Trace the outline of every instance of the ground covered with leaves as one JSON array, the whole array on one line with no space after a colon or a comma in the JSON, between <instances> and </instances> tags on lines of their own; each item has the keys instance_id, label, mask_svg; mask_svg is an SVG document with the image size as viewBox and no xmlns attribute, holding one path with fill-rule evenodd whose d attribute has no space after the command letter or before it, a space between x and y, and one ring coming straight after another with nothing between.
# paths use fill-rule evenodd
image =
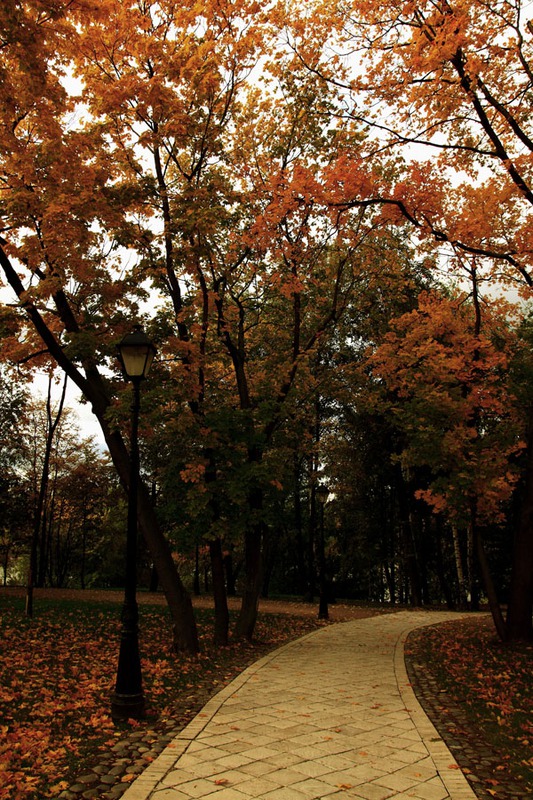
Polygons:
<instances>
[{"instance_id":1,"label":"ground covered with leaves","mask_svg":"<svg viewBox=\"0 0 533 800\"><path fill-rule=\"evenodd\" d=\"M417 630L410 635L406 647L406 657L409 674L418 698L449 747L479 798L502 800L533 797L533 644L504 644L496 637L491 619L487 616L471 618Z\"/></svg>"},{"instance_id":2,"label":"ground covered with leaves","mask_svg":"<svg viewBox=\"0 0 533 800\"><path fill-rule=\"evenodd\" d=\"M185 726L209 698L250 664L274 648L327 623L317 621L315 606L293 603L262 603L255 644L237 643L218 650L211 645L212 615L208 600L195 603L202 650L199 658L175 657L170 647L170 619L163 597L140 596L140 631L144 687L149 710L145 722L115 727L109 714L109 701L114 685L120 628L120 594L102 593L50 592L37 597L34 620L25 619L23 594L0 590L0 800L42 800L61 796L81 774L92 769L111 752L137 735L159 742L167 735ZM478 617L416 631L408 640L407 655L413 686L480 798L502 800L533 797L533 684L531 672L532 646L502 646L496 639L489 619ZM374 610L338 605L331 610L333 622L378 613ZM135 771L128 766L117 781L134 780L142 766Z\"/></svg>"},{"instance_id":3,"label":"ground covered with leaves","mask_svg":"<svg viewBox=\"0 0 533 800\"><path fill-rule=\"evenodd\" d=\"M37 598L34 619L24 617L23 597L0 592L0 799L25 800L58 796L103 753L128 733L127 726L116 729L109 714L109 699L114 686L120 629L120 606L116 601L71 599L65 596ZM242 642L217 650L211 645L212 610L196 609L202 651L197 659L173 655L170 643L170 619L164 603L150 604L143 601L140 605L140 641L145 695L147 700L147 719L141 726L162 727L167 719L186 724L207 699L239 673L243 668L270 650L317 627L316 615L259 614L257 641L252 645Z\"/></svg>"}]
</instances>

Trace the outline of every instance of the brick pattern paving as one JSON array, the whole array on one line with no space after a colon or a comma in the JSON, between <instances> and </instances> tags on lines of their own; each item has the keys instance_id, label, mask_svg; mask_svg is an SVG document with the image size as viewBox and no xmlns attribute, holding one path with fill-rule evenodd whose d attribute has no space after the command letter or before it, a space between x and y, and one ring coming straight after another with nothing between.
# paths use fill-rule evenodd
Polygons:
<instances>
[{"instance_id":1,"label":"brick pattern paving","mask_svg":"<svg viewBox=\"0 0 533 800\"><path fill-rule=\"evenodd\" d=\"M403 642L409 630L429 623L427 612L403 612L329 626L286 646L258 661L212 700L123 795L124 800L259 800L319 800L328 798L366 800L476 800L450 752L416 700L408 680L403 658ZM431 614L432 623L455 617L451 613Z\"/></svg>"}]
</instances>

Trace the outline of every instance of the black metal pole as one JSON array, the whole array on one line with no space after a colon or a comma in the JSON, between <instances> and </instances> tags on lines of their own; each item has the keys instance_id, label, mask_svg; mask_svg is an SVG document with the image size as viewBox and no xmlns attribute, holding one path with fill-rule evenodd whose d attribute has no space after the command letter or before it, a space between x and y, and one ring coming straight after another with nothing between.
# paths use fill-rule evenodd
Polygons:
<instances>
[{"instance_id":1,"label":"black metal pole","mask_svg":"<svg viewBox=\"0 0 533 800\"><path fill-rule=\"evenodd\" d=\"M320 517L320 543L319 566L319 602L318 619L329 619L326 572L325 565L325 549L324 526L324 501L320 501L320 506L321 510Z\"/></svg>"},{"instance_id":2,"label":"black metal pole","mask_svg":"<svg viewBox=\"0 0 533 800\"><path fill-rule=\"evenodd\" d=\"M112 698L111 710L113 719L138 719L144 715L144 700L138 638L138 609L136 597L137 547L138 520L137 513L138 482L139 470L138 427L140 404L140 378L132 378L133 388L132 420L131 425L131 464L128 506L126 551L126 574L124 602L122 612L122 629L115 691Z\"/></svg>"}]
</instances>

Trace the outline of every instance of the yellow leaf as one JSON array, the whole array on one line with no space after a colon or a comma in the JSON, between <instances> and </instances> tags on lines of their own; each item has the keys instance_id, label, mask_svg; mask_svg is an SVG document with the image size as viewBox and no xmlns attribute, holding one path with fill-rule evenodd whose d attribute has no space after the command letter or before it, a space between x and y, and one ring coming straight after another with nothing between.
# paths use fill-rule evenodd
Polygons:
<instances>
[{"instance_id":1,"label":"yellow leaf","mask_svg":"<svg viewBox=\"0 0 533 800\"><path fill-rule=\"evenodd\" d=\"M53 794L57 794L62 791L68 789L68 782L64 781L60 781L59 783L54 785L50 787L50 792Z\"/></svg>"}]
</instances>

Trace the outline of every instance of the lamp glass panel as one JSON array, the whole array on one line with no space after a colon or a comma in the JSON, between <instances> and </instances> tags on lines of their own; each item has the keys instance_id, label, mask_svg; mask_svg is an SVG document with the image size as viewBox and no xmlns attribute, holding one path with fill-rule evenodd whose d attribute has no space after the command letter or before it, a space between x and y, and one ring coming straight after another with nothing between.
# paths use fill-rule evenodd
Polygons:
<instances>
[{"instance_id":1,"label":"lamp glass panel","mask_svg":"<svg viewBox=\"0 0 533 800\"><path fill-rule=\"evenodd\" d=\"M146 377L154 358L154 351L151 346L141 345L122 345L121 351L125 372L130 377Z\"/></svg>"}]
</instances>

